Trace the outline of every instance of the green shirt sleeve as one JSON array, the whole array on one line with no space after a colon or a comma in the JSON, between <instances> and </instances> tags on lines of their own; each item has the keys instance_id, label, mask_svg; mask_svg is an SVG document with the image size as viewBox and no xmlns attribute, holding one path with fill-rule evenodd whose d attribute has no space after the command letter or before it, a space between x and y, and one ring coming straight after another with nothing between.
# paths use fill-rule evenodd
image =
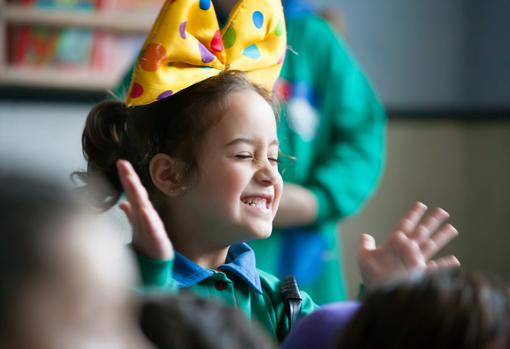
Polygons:
<instances>
[{"instance_id":1,"label":"green shirt sleeve","mask_svg":"<svg viewBox=\"0 0 510 349\"><path fill-rule=\"evenodd\" d=\"M302 291L300 291L300 292L302 299L301 309L300 313L300 317L303 317L308 315L319 308L319 307L306 292Z\"/></svg>"},{"instance_id":2,"label":"green shirt sleeve","mask_svg":"<svg viewBox=\"0 0 510 349\"><path fill-rule=\"evenodd\" d=\"M314 47L313 54L307 55L314 70L313 83L319 94L318 106L320 117L326 120L328 127L320 137L329 143L327 150L319 155L314 164L314 168L306 186L315 194L318 204L318 212L317 223L326 219L339 219L355 213L373 192L382 172L385 149L386 114L380 101L360 67L349 53L342 40L335 33L326 22L318 18L312 18L307 25L309 35L304 35L303 40L309 40L303 47Z\"/></svg>"},{"instance_id":3,"label":"green shirt sleeve","mask_svg":"<svg viewBox=\"0 0 510 349\"><path fill-rule=\"evenodd\" d=\"M178 288L172 276L173 263L173 259L167 260L159 260L147 257L136 252L136 259L139 269L142 281L142 289L163 289L166 291L177 294Z\"/></svg>"}]
</instances>

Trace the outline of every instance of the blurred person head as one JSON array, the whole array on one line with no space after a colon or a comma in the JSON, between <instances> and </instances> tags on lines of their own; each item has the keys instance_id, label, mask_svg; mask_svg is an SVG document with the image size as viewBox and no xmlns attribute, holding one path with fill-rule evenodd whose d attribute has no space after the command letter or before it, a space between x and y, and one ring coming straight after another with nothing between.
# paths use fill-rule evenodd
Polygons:
<instances>
[{"instance_id":1,"label":"blurred person head","mask_svg":"<svg viewBox=\"0 0 510 349\"><path fill-rule=\"evenodd\" d=\"M132 264L122 244L115 238L109 225L94 216L87 214L68 192L60 186L45 180L13 173L0 173L0 280L0 347L21 349L116 348L148 348L136 325L136 305L130 287L134 286L136 278Z\"/></svg>"},{"instance_id":2,"label":"blurred person head","mask_svg":"<svg viewBox=\"0 0 510 349\"><path fill-rule=\"evenodd\" d=\"M387 349L413 348L417 349L444 348L469 349L497 349L510 348L510 286L502 280L477 273L464 273L458 269L453 269L421 276L395 284L382 287L368 294L361 308L343 331L337 348L347 349L352 348L363 349L368 348Z\"/></svg>"},{"instance_id":3,"label":"blurred person head","mask_svg":"<svg viewBox=\"0 0 510 349\"><path fill-rule=\"evenodd\" d=\"M188 292L177 295L169 295L153 294L148 296L143 302L139 320L142 331L151 342L159 349L181 348L194 349L255 349L274 348L273 344L255 323L250 323L243 313L234 308L228 307L208 299L201 298Z\"/></svg>"}]
</instances>

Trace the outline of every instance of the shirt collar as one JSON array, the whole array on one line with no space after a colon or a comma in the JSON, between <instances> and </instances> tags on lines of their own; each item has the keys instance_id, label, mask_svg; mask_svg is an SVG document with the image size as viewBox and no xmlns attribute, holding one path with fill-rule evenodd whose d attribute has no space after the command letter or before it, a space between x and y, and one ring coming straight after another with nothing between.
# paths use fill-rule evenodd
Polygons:
<instances>
[{"instance_id":1,"label":"shirt collar","mask_svg":"<svg viewBox=\"0 0 510 349\"><path fill-rule=\"evenodd\" d=\"M245 243L232 245L229 249L225 263L218 268L218 270L234 274L244 281L258 293L262 293L260 276L256 268L255 254L251 248ZM214 271L202 267L178 252L176 251L173 272L173 276L179 287L184 288L190 287L214 275Z\"/></svg>"}]
</instances>

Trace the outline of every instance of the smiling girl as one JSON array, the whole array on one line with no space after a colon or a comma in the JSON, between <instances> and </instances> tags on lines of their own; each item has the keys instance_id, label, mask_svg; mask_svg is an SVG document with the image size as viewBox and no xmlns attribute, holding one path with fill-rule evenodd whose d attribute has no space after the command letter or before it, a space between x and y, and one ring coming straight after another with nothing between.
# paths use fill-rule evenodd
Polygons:
<instances>
[{"instance_id":1,"label":"smiling girl","mask_svg":"<svg viewBox=\"0 0 510 349\"><path fill-rule=\"evenodd\" d=\"M88 171L80 175L87 185L94 186L98 177L107 178L111 190L98 199L97 205L104 209L113 207L124 191L129 201L121 204L133 227L133 243L145 285L173 292L177 289L186 289L241 309L249 317L255 319L280 340L288 333L289 325L279 279L256 268L254 253L245 242L270 236L282 191L282 179L278 170L277 110L269 90L277 77L286 45L281 33L283 16L279 1L242 1L234 10L222 33L224 46L218 44L216 28L206 40L202 30L193 35L182 28L200 28L192 25L194 16L200 16L200 23L205 23L203 11L211 11L212 5L202 1L166 2L147 41L135 72L127 102L107 101L96 105L89 114L83 135L83 149L88 162ZM364 234L360 257L360 264L365 284L370 287L385 280L406 275L416 269L459 264L453 256L430 263L429 259L457 233L451 225L440 226L448 215L440 208L421 221L427 207L418 203L403 220L399 227L381 247L375 248L373 239ZM304 292L299 315L304 316L318 307ZM171 36L167 47L157 40ZM168 36L160 34L160 28L166 28ZM182 59L191 48L191 56ZM232 30L237 34L232 43ZM175 49L179 42L183 51ZM182 41L193 39L197 44Z\"/></svg>"}]
</instances>

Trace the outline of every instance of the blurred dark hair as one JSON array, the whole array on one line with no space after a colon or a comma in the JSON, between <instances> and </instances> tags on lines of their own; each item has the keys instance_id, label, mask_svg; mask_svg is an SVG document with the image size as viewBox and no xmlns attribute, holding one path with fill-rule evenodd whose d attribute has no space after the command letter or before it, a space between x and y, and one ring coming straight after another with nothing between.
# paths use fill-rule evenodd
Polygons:
<instances>
[{"instance_id":1,"label":"blurred dark hair","mask_svg":"<svg viewBox=\"0 0 510 349\"><path fill-rule=\"evenodd\" d=\"M82 137L83 153L88 163L87 171L73 173L85 183L85 192L89 186L95 193L104 193L95 197L95 207L106 210L113 206L118 200L123 191L118 176L116 165L118 158L130 161L150 195L157 193L150 178L148 166L152 157L158 153L165 153L184 162L188 168L185 175L193 173L197 166L197 159L202 141L206 132L219 121L226 106L227 98L231 93L246 90L255 91L270 104L277 115L276 101L268 91L252 83L240 71L227 71L191 86L169 97L144 106L128 107L123 102L110 100L102 102L93 107L88 116ZM99 179L105 179L109 188L101 188Z\"/></svg>"},{"instance_id":2,"label":"blurred dark hair","mask_svg":"<svg viewBox=\"0 0 510 349\"><path fill-rule=\"evenodd\" d=\"M250 323L243 313L236 309L227 307L208 299L201 298L187 291L178 295L158 294L149 295L144 299L141 310L139 320L142 331L150 341L160 349L182 348L193 349L253 349L274 348L273 344L255 323Z\"/></svg>"},{"instance_id":3,"label":"blurred dark hair","mask_svg":"<svg viewBox=\"0 0 510 349\"><path fill-rule=\"evenodd\" d=\"M388 349L412 348L421 349L439 348L474 349L495 349L510 348L510 289L506 282L498 278L476 273L463 273L459 268L435 273L393 285L380 288L368 294L361 308L344 330L337 347L342 349L349 348L365 349L369 348Z\"/></svg>"},{"instance_id":4,"label":"blurred dark hair","mask_svg":"<svg viewBox=\"0 0 510 349\"><path fill-rule=\"evenodd\" d=\"M62 232L64 224L72 216L78 214L80 206L67 189L51 181L26 175L21 172L0 172L0 224L0 337L8 334L19 301L27 287L34 279L51 269L53 260L52 247Z\"/></svg>"}]
</instances>

